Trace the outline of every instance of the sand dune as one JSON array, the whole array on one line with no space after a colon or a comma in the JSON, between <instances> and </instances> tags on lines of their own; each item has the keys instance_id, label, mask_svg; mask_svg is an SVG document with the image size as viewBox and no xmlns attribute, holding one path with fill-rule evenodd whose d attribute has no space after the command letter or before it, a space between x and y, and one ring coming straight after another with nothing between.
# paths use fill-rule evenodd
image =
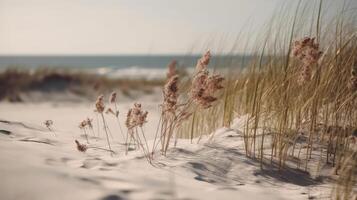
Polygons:
<instances>
[{"instance_id":1,"label":"sand dune","mask_svg":"<svg viewBox=\"0 0 357 200\"><path fill-rule=\"evenodd\" d=\"M91 135L89 147L98 147L103 149L91 148L85 153L77 151L74 140L86 141L81 135L76 122L92 112L90 104L79 105L73 104L56 105L42 104L35 106L31 104L10 104L2 103L0 107L0 146L1 150L0 159L0 172L2 179L0 186L1 199L98 199L107 200L130 199L272 199L323 199L329 196L329 185L312 179L309 174L292 169L280 174L273 167L265 166L263 171L259 168L259 163L245 157L242 138L239 129L239 121L230 129L218 129L213 138L205 137L197 145L197 139L192 143L188 140L180 139L176 148L170 148L166 158L157 152L153 164L149 164L141 151L131 150L126 157L122 138L118 134L114 137L112 147L116 152L112 157L106 149L106 142L104 137L95 137ZM55 131L49 131L41 122L47 118L51 118L54 122ZM145 127L149 139L153 139L155 119ZM154 103L147 102L147 107L152 113L151 118L156 119ZM123 104L121 109L125 110L129 105ZM115 127L115 122L109 125Z\"/></svg>"}]
</instances>

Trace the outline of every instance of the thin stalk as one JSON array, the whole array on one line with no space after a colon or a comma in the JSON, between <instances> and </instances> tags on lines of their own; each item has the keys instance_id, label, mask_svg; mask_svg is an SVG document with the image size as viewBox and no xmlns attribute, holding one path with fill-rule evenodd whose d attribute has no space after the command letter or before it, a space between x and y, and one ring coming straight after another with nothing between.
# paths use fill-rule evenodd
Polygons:
<instances>
[{"instance_id":1,"label":"thin stalk","mask_svg":"<svg viewBox=\"0 0 357 200\"><path fill-rule=\"evenodd\" d=\"M103 113L101 113L102 121L103 119L104 128L106 135L106 137L108 145L110 151L112 151L111 144L110 146L109 136L107 130L107 126Z\"/></svg>"},{"instance_id":2,"label":"thin stalk","mask_svg":"<svg viewBox=\"0 0 357 200\"><path fill-rule=\"evenodd\" d=\"M160 125L162 122L162 115L160 115L159 121L157 126L155 135L153 144L152 153L151 151L152 155L153 156L155 148L156 141L158 137Z\"/></svg>"}]
</instances>

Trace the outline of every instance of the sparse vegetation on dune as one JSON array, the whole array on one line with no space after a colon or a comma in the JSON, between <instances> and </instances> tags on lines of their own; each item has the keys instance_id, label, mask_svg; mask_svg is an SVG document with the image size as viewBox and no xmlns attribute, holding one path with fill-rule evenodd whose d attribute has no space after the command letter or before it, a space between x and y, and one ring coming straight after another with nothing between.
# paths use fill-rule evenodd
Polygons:
<instances>
[{"instance_id":1,"label":"sparse vegetation on dune","mask_svg":"<svg viewBox=\"0 0 357 200\"><path fill-rule=\"evenodd\" d=\"M228 77L224 85L225 89L222 93L217 104L206 110L199 110L192 115L191 122L182 127L179 134L187 138L201 137L201 134L211 134L219 127L225 126L229 127L233 119L238 118L245 120L243 137L246 156L260 161L262 169L265 164L276 164L281 171L289 167L295 167L311 173L315 178L319 178L321 169L330 168L333 173L332 177L339 178L336 199L350 199L356 197L356 182L357 174L353 167L357 161L353 156L356 152L356 135L352 134L357 130L357 95L355 87L357 56L357 42L356 15L346 11L346 6L338 15L324 22L321 16L323 1L318 1L317 10L311 20L305 20L304 11L309 4L303 5L300 1L297 5L296 11L289 21L273 21L269 23L267 33L257 46L256 52L260 52L254 61L247 66L243 72ZM287 30L279 26L291 27ZM306 31L306 26L311 27Z\"/></svg>"},{"instance_id":2,"label":"sparse vegetation on dune","mask_svg":"<svg viewBox=\"0 0 357 200\"><path fill-rule=\"evenodd\" d=\"M170 146L175 145L178 138L190 138L192 143L195 138L198 144L203 136L208 133L212 139L217 128L222 127L243 130L242 138L246 156L260 162L261 170L267 165L276 166L282 173L285 169L295 168L308 172L316 179L323 178L320 173L323 168L332 170L330 177L336 184L332 197L338 199L356 199L357 157L357 33L354 13L346 15L344 9L328 22L324 22L321 17L323 1L320 0L315 15L302 26L301 21L305 20L303 11L308 5L297 4L296 12L285 21L273 21L268 25L267 34L263 36L263 42L257 39L255 52L260 52L242 72L231 74L224 78L216 71L214 75L207 69L212 55L209 50L198 60L195 71L186 81L182 81L175 67L177 62L172 62L168 67L167 80L150 82L129 80L113 80L86 74L73 76L66 73L44 72L34 75L27 72L7 70L0 77L0 83L6 80L1 98L9 98L18 99L17 92L27 90L52 80L60 80L74 88L79 85L88 85L92 91L105 91L117 87L136 89L152 86L163 86L163 101L160 105L160 117L152 147L150 147L142 127L147 122L148 112L143 110L142 104L136 103L128 111L125 123L127 130L125 135L122 129L117 104L116 93L112 93L109 99L109 104L104 104L104 96L100 94L95 103L95 111L106 133L105 137L110 153L114 152L111 140L111 130L107 125L105 113L113 116L118 123L127 154L132 142L136 148L143 152L148 162L152 163L155 159L154 155L158 146L165 157ZM89 124L94 136L93 126L90 119L81 122L80 127L84 132L87 142L90 143L86 128ZM88 147L75 140L78 150L85 153ZM243 120L242 127L231 127L234 119Z\"/></svg>"},{"instance_id":3,"label":"sparse vegetation on dune","mask_svg":"<svg viewBox=\"0 0 357 200\"><path fill-rule=\"evenodd\" d=\"M63 70L55 68L52 69L48 68L40 68L33 70L29 70L17 68L8 68L0 73L0 101L5 100L13 102L19 102L23 101L21 94L25 94L34 91L39 91L44 93L51 92L70 92L81 97L85 97L91 99L102 93L110 93L112 89L117 89L130 98L132 91L139 91L146 94L154 92L154 89L162 85L165 80L153 80L133 79L111 78L83 71L79 71Z\"/></svg>"},{"instance_id":4,"label":"sparse vegetation on dune","mask_svg":"<svg viewBox=\"0 0 357 200\"><path fill-rule=\"evenodd\" d=\"M220 74L210 75L207 66L209 63L211 56L210 50L208 51L198 60L195 71L191 80L191 84L188 88L188 95L185 97L180 97L179 82L179 76L176 72L174 64L169 65L169 70L167 74L167 81L163 89L163 103L160 105L161 109L161 116L158 127L153 146L153 150L152 155L160 141L161 145L161 152L166 154L171 142L170 142L173 137L177 138L182 124L190 118L190 116L198 110L204 110L209 108L217 99L214 95L219 90L223 88L221 84L224 79ZM158 143L155 143L158 139Z\"/></svg>"}]
</instances>

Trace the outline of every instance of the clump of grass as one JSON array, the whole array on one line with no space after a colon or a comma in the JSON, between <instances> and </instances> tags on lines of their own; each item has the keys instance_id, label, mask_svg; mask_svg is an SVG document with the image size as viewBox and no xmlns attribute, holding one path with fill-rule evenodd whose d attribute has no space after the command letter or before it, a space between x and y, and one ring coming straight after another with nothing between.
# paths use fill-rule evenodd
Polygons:
<instances>
[{"instance_id":1,"label":"clump of grass","mask_svg":"<svg viewBox=\"0 0 357 200\"><path fill-rule=\"evenodd\" d=\"M195 111L197 106L201 109L209 109L217 99L214 95L217 91L223 88L221 84L224 79L220 74L210 75L207 66L211 58L211 54L208 50L198 61L196 66L196 70L189 89L189 95L187 99L180 98L179 83L179 76L176 69L176 62L172 62L168 67L167 80L163 90L163 102L160 106L161 110L161 115L152 150L152 157L158 144L161 143L161 152L166 155L166 153L170 145L171 140L176 133L176 139L178 136L178 131L181 127L184 121L186 121ZM193 114L193 120L195 117Z\"/></svg>"},{"instance_id":2,"label":"clump of grass","mask_svg":"<svg viewBox=\"0 0 357 200\"><path fill-rule=\"evenodd\" d=\"M276 18L268 24L268 30L262 41L258 38L253 50L255 59L251 60L243 71L230 77L226 82L224 94L215 101L218 103L206 109L198 109L193 111L190 123L186 123L179 128L180 136L194 138L199 133L209 134L209 126L216 127L217 121L221 122L218 126L229 126L231 121L235 117L241 117L246 120L243 129L243 137L246 156L260 160L261 168L268 163L276 164L281 171L288 165L294 165L312 173L314 177L319 177L321 168L329 167L334 168L342 174L346 159L352 160L349 151L352 132L357 127L356 80L357 33L355 28L355 13L346 12L345 6L336 17L327 22L322 22L323 1L318 1L316 16L307 16L305 12L306 8L310 9L309 3L302 9L303 5L300 0L292 17ZM347 192L356 185L349 181L341 187L341 191ZM350 180L357 175L351 174L343 177ZM197 83L201 79L197 75Z\"/></svg>"},{"instance_id":3,"label":"clump of grass","mask_svg":"<svg viewBox=\"0 0 357 200\"><path fill-rule=\"evenodd\" d=\"M321 20L322 0L318 7L317 16L312 18L310 28L306 29L305 25L310 21L304 20L305 15L301 10L301 6L299 2L295 14L290 21L283 22L277 21L278 26L291 27L287 30L275 26L275 21L271 22L269 30L275 30L274 35L269 31L264 39L254 52L260 52L256 59L246 67L245 71L227 82L226 90L231 89L228 94L224 94L217 107L219 113L233 113L239 117L244 117L243 138L246 155L255 159L260 159L262 169L265 163L276 163L280 170L284 170L287 165L291 166L296 164L297 168L301 168L312 173L314 177L319 177L321 168L330 167L344 180L339 191L348 195L351 188L355 187L355 172L351 172L352 167L344 167L347 160L355 160L350 151L352 130L357 128L356 75L357 34L355 28L350 27L356 24L352 19L354 15L349 16L343 11L330 22L323 25ZM193 132L197 132L201 121L206 120L201 112L196 112L192 127ZM224 121L226 114L217 114ZM228 107L233 108L233 112L222 108ZM349 196L338 199L347 199L353 196ZM353 166L350 161L349 166Z\"/></svg>"},{"instance_id":4,"label":"clump of grass","mask_svg":"<svg viewBox=\"0 0 357 200\"><path fill-rule=\"evenodd\" d=\"M127 128L126 145L127 143L126 153L127 153L130 143L129 141L129 146L127 142L129 140L127 139L133 140L139 149L141 148L145 155L145 156L149 162L151 162L148 143L143 129L143 125L147 122L146 117L147 119L148 111L147 111L142 110L141 104L135 102L133 108L130 108L127 114L127 116L125 124ZM138 130L138 128L140 130L140 134ZM144 141L144 145L142 141Z\"/></svg>"},{"instance_id":5,"label":"clump of grass","mask_svg":"<svg viewBox=\"0 0 357 200\"><path fill-rule=\"evenodd\" d=\"M177 73L176 67L176 63L172 62L169 66L167 76L167 81L164 87L163 92L164 101L160 108L162 108L160 120L158 127L162 126L161 127L160 139L161 143L161 151L165 154L169 146L170 140L174 134L174 130L179 124L181 122L189 117L191 113L188 112L189 107L191 102L186 102L179 105L179 90L178 85L179 77ZM154 153L156 145L157 145L156 141L158 136L158 129L157 131L153 146L152 154Z\"/></svg>"}]
</instances>

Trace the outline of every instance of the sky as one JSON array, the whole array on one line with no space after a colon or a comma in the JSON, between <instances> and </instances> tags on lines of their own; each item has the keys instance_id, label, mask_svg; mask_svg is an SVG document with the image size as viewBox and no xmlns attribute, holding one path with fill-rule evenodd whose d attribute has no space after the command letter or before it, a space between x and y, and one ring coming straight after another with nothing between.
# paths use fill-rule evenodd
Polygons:
<instances>
[{"instance_id":1,"label":"sky","mask_svg":"<svg viewBox=\"0 0 357 200\"><path fill-rule=\"evenodd\" d=\"M59 54L111 54L177 54L194 53L200 51L208 46L214 46L218 49L220 44L232 44L239 33L245 29L255 30L263 25L283 2L294 8L297 0L140 0L12 0L0 0L0 55L32 54L30 55Z\"/></svg>"}]
</instances>

